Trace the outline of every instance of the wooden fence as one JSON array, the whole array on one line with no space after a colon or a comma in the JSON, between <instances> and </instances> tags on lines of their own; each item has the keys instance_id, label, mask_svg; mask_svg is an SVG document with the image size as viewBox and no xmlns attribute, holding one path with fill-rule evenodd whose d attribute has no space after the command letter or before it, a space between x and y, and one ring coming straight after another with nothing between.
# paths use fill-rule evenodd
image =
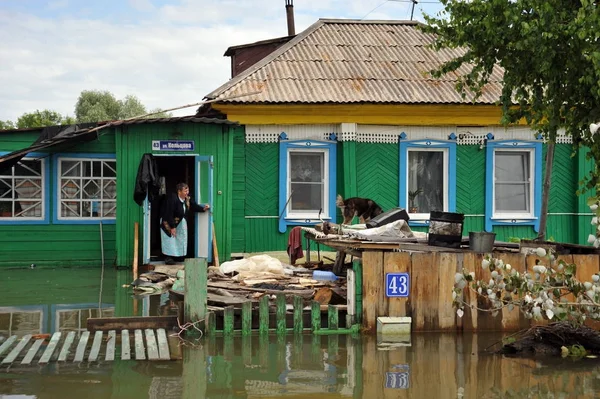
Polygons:
<instances>
[{"instance_id":1,"label":"wooden fence","mask_svg":"<svg viewBox=\"0 0 600 399\"><path fill-rule=\"evenodd\" d=\"M465 308L465 315L460 319L452 305L452 291L455 273L465 269L469 272L474 271L477 279L490 280L490 271L482 269L481 263L485 255L467 251L463 252L393 252L368 250L363 252L362 261L363 278L362 289L363 330L372 332L376 330L377 317L386 316L393 317L412 316L412 331L516 331L536 323L524 318L517 307L511 311L503 309L501 314L494 317L490 313ZM591 281L592 275L600 271L600 255L562 255L557 258L577 265L576 277L581 281ZM405 298L386 297L385 274L398 272L410 273L410 289L409 296ZM494 252L493 256L501 259L520 272L524 272L534 266L538 256L518 253ZM465 290L466 301L485 309L488 305L485 301L479 300Z\"/></svg>"}]
</instances>

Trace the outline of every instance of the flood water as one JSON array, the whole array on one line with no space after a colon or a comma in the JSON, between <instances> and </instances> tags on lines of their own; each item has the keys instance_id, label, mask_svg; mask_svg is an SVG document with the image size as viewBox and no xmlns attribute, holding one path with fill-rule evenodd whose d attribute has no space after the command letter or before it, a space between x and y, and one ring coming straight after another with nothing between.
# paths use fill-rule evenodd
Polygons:
<instances>
[{"instance_id":1,"label":"flood water","mask_svg":"<svg viewBox=\"0 0 600 399\"><path fill-rule=\"evenodd\" d=\"M0 398L228 398L560 398L600 398L600 363L593 359L574 361L570 359L518 359L491 354L485 349L502 338L500 334L451 334L431 333L413 334L396 342L383 342L376 337L294 335L290 333L285 336L217 337L205 338L179 346L182 360L158 361L69 362L30 366L0 366ZM87 317L100 317L169 314L174 310L166 295L134 299L130 289L122 287L132 279L128 271L105 270L100 293L100 269L4 269L0 290L0 342L12 335L20 335L85 330Z\"/></svg>"}]
</instances>

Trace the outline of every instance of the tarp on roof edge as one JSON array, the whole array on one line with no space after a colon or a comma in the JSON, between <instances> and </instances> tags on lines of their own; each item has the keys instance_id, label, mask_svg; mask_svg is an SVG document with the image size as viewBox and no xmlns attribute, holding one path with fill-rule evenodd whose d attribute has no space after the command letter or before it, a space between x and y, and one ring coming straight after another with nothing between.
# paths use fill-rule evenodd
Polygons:
<instances>
[{"instance_id":1,"label":"tarp on roof edge","mask_svg":"<svg viewBox=\"0 0 600 399\"><path fill-rule=\"evenodd\" d=\"M17 164L20 160L28 154L37 151L50 148L69 142L73 144L91 140L95 137L96 129L92 131L91 127L98 125L95 123L80 124L65 126L52 126L43 128L38 139L28 147L0 156L0 174Z\"/></svg>"}]
</instances>

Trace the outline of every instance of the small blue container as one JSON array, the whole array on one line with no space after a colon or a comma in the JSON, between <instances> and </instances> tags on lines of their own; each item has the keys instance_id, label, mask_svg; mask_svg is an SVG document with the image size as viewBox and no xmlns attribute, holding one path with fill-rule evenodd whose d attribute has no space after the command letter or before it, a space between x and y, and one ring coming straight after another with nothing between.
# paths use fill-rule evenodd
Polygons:
<instances>
[{"instance_id":1,"label":"small blue container","mask_svg":"<svg viewBox=\"0 0 600 399\"><path fill-rule=\"evenodd\" d=\"M313 278L314 280L323 281L333 281L337 280L337 277L333 272L329 271L325 271L315 270L313 273Z\"/></svg>"}]
</instances>

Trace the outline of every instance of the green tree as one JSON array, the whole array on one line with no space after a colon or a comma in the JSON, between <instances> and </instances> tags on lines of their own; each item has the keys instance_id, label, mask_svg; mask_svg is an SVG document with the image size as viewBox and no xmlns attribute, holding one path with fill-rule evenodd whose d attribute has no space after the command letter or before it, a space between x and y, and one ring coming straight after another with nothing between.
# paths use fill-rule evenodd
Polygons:
<instances>
[{"instance_id":1,"label":"green tree","mask_svg":"<svg viewBox=\"0 0 600 399\"><path fill-rule=\"evenodd\" d=\"M4 121L0 120L0 130L4 130L13 129L15 128L15 126L13 122L9 120Z\"/></svg>"},{"instance_id":2,"label":"green tree","mask_svg":"<svg viewBox=\"0 0 600 399\"><path fill-rule=\"evenodd\" d=\"M549 140L546 170L551 171L555 139L559 128L572 136L575 144L590 146L591 156L600 161L600 140L594 140L588 128L590 124L600 120L600 57L599 36L600 12L595 0L568 1L550 0L440 0L445 9L437 16L425 16L428 25L422 29L436 35L434 47L440 50L445 48L462 49L460 56L447 62L433 74L436 78L453 72L461 76L457 89L465 95L470 91L481 95L489 82L502 75L502 95L499 101L503 111L502 123L509 124L525 119L532 128L541 133ZM547 201L551 173L547 173L544 182L544 203L541 214L540 239L545 232ZM596 169L586 181L586 188L593 188L599 183L600 170Z\"/></svg>"},{"instance_id":3,"label":"green tree","mask_svg":"<svg viewBox=\"0 0 600 399\"><path fill-rule=\"evenodd\" d=\"M20 129L29 128L42 127L46 126L67 125L74 123L74 119L68 116L64 116L57 112L45 109L41 111L39 110L29 113L25 113L18 118L15 126Z\"/></svg>"},{"instance_id":4,"label":"green tree","mask_svg":"<svg viewBox=\"0 0 600 399\"><path fill-rule=\"evenodd\" d=\"M113 94L108 91L87 90L81 92L75 107L75 114L78 122L93 122L128 119L149 114L145 107L135 95L128 95L122 100L118 100ZM155 115L148 116L151 118L166 117L172 116L164 111Z\"/></svg>"}]
</instances>

